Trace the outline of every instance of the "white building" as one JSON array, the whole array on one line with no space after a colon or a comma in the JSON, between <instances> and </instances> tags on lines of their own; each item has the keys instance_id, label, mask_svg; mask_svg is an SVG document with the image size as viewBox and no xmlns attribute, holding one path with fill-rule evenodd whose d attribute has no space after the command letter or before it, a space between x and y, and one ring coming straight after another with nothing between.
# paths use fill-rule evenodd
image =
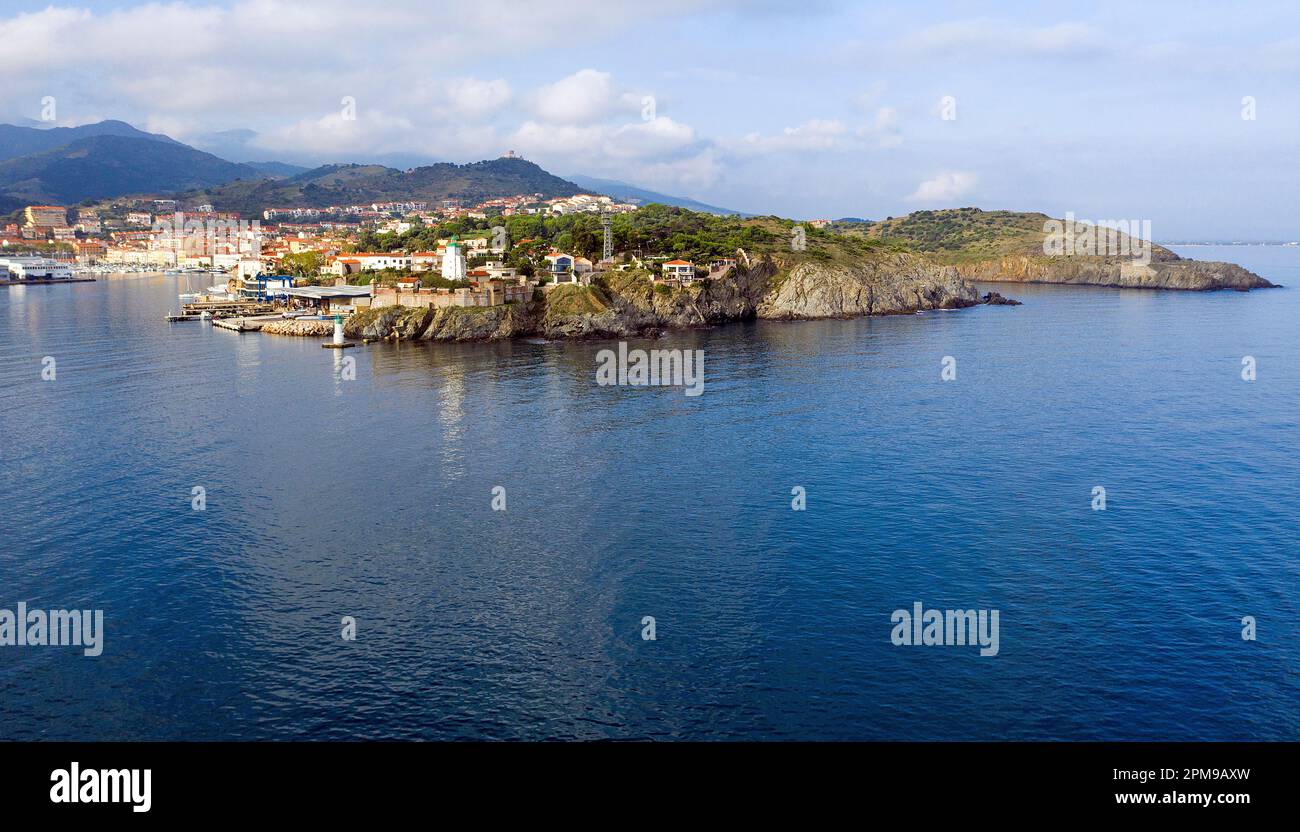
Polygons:
<instances>
[{"instance_id":1,"label":"white building","mask_svg":"<svg viewBox=\"0 0 1300 832\"><path fill-rule=\"evenodd\" d=\"M576 282L574 270L575 256L566 253L553 251L544 256L549 264L549 273L554 284L571 283Z\"/></svg>"},{"instance_id":2,"label":"white building","mask_svg":"<svg viewBox=\"0 0 1300 832\"><path fill-rule=\"evenodd\" d=\"M238 278L242 280L249 278L255 278L263 272L263 264L260 258L244 258L239 260L238 264L235 270Z\"/></svg>"},{"instance_id":3,"label":"white building","mask_svg":"<svg viewBox=\"0 0 1300 832\"><path fill-rule=\"evenodd\" d=\"M407 270L412 269L412 256L398 253L350 253L341 255L334 261L330 268L331 273L336 275L345 276L365 271L378 271L386 269Z\"/></svg>"},{"instance_id":4,"label":"white building","mask_svg":"<svg viewBox=\"0 0 1300 832\"><path fill-rule=\"evenodd\" d=\"M68 280L72 278L71 268L52 259L39 256L14 256L0 258L0 278L16 281Z\"/></svg>"},{"instance_id":5,"label":"white building","mask_svg":"<svg viewBox=\"0 0 1300 832\"><path fill-rule=\"evenodd\" d=\"M502 261L487 261L483 267L488 273L492 279L497 279L512 280L517 278L517 272L515 268L506 266Z\"/></svg>"},{"instance_id":6,"label":"white building","mask_svg":"<svg viewBox=\"0 0 1300 832\"><path fill-rule=\"evenodd\" d=\"M276 298L283 298L293 286L293 278L289 276L267 275L260 274L256 275L241 276L239 280L239 297L248 300L265 301Z\"/></svg>"},{"instance_id":7,"label":"white building","mask_svg":"<svg viewBox=\"0 0 1300 832\"><path fill-rule=\"evenodd\" d=\"M677 259L673 259L662 264L662 271L663 279L668 280L677 280L683 283L692 283L695 279L695 269L694 264L688 261Z\"/></svg>"},{"instance_id":8,"label":"white building","mask_svg":"<svg viewBox=\"0 0 1300 832\"><path fill-rule=\"evenodd\" d=\"M466 279L466 258L458 243L458 239L454 236L447 244L445 253L442 259L441 274L444 279L456 281Z\"/></svg>"},{"instance_id":9,"label":"white building","mask_svg":"<svg viewBox=\"0 0 1300 832\"><path fill-rule=\"evenodd\" d=\"M441 265L444 252L415 252L410 255L412 263L411 270L420 271L441 270Z\"/></svg>"}]
</instances>

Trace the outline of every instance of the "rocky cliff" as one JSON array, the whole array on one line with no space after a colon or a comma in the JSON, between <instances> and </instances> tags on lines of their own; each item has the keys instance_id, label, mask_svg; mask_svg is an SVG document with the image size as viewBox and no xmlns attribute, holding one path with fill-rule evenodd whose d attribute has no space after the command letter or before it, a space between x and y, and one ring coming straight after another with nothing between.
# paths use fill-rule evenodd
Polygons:
<instances>
[{"instance_id":1,"label":"rocky cliff","mask_svg":"<svg viewBox=\"0 0 1300 832\"><path fill-rule=\"evenodd\" d=\"M844 317L910 313L923 310L969 307L981 302L974 288L951 267L936 266L914 255L894 253L850 267L829 268L815 264L798 264L762 298L757 307L758 317L778 319Z\"/></svg>"},{"instance_id":2,"label":"rocky cliff","mask_svg":"<svg viewBox=\"0 0 1300 832\"><path fill-rule=\"evenodd\" d=\"M982 299L954 268L935 265L916 255L892 253L850 264L779 261L769 257L748 265L740 264L721 277L678 288L653 283L645 272L611 272L588 286L560 285L532 303L489 308L457 307L435 310L383 307L352 316L344 325L347 336L358 339L489 340L532 335L555 339L581 337L624 337L667 329L707 325L751 318L800 319L913 313L921 310L961 308L999 300Z\"/></svg>"}]
</instances>

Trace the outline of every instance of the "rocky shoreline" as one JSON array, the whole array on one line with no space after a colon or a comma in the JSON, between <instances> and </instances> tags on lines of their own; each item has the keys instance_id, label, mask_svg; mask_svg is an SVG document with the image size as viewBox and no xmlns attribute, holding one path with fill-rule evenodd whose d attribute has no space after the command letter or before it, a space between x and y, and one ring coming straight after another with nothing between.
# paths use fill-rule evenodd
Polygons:
<instances>
[{"instance_id":1,"label":"rocky shoreline","mask_svg":"<svg viewBox=\"0 0 1300 832\"><path fill-rule=\"evenodd\" d=\"M936 265L912 254L888 254L854 265L809 263L784 264L767 257L749 266L739 264L724 276L682 288L653 284L644 273L610 272L590 287L556 286L542 300L496 307L451 307L437 310L383 307L356 314L344 323L348 338L367 340L427 340L450 341L493 340L517 337L543 337L549 339L627 337L750 319L791 320L905 314L938 309L959 309L984 304L998 305L1017 304L995 293L983 296L952 267Z\"/></svg>"},{"instance_id":2,"label":"rocky shoreline","mask_svg":"<svg viewBox=\"0 0 1300 832\"><path fill-rule=\"evenodd\" d=\"M955 267L965 279L984 282L1008 282L1088 285L1127 288L1144 288L1195 291L1212 291L1226 289L1244 291L1260 288L1279 288L1274 284L1238 265L1222 262L1186 260L1169 253L1164 257L1152 259L1149 264L1138 264L1122 258L1100 257L1057 257L1020 255L960 264Z\"/></svg>"},{"instance_id":3,"label":"rocky shoreline","mask_svg":"<svg viewBox=\"0 0 1300 832\"><path fill-rule=\"evenodd\" d=\"M995 292L980 296L971 281L1068 284L1190 290L1270 288L1275 285L1235 264L1185 260L1165 251L1146 265L1116 258L1012 256L948 265L939 264L925 256L902 252L880 252L850 263L779 259L768 255L748 265L743 261L724 276L680 288L652 282L645 272L607 272L590 286L561 285L531 302L492 307L413 308L390 306L366 310L346 319L345 336L364 341L394 340L484 341L523 337L555 339L629 337L750 319L797 320L904 314L981 305L1020 305ZM288 321L266 325L264 333L308 336L329 335L329 322Z\"/></svg>"}]
</instances>

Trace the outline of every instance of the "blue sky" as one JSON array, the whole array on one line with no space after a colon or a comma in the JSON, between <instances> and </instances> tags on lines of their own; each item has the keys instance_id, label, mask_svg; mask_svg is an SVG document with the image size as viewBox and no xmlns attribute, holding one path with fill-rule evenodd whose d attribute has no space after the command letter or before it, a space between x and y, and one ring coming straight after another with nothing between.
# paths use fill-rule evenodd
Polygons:
<instances>
[{"instance_id":1,"label":"blue sky","mask_svg":"<svg viewBox=\"0 0 1300 832\"><path fill-rule=\"evenodd\" d=\"M43 98L55 99L54 125L120 118L237 160L358 161L478 160L513 149L556 173L606 177L747 211L804 218L896 215L923 208L975 205L1099 219L1150 219L1156 238L1300 239L1295 210L1300 183L1300 18L1292 4L1096 3L1074 6L1027 3L654 2L356 2L251 0L225 3L0 3L0 119L20 124L41 119ZM942 118L943 97L955 100L955 119ZM1254 119L1242 119L1246 96L1254 100Z\"/></svg>"}]
</instances>

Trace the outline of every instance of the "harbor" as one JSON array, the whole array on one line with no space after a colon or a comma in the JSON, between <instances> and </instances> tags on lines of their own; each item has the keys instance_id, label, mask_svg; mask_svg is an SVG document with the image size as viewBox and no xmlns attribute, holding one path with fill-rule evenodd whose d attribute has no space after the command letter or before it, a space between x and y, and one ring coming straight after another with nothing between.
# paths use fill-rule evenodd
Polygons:
<instances>
[{"instance_id":1,"label":"harbor","mask_svg":"<svg viewBox=\"0 0 1300 832\"><path fill-rule=\"evenodd\" d=\"M371 296L370 286L293 286L292 278L258 276L242 281L231 281L227 287L213 286L204 294L182 293L179 313L169 311L164 318L169 323L209 320L215 328L242 333L266 331L271 334L316 337L335 336L329 347L342 348L353 346L343 341L342 331L343 319L359 306L368 308Z\"/></svg>"}]
</instances>

